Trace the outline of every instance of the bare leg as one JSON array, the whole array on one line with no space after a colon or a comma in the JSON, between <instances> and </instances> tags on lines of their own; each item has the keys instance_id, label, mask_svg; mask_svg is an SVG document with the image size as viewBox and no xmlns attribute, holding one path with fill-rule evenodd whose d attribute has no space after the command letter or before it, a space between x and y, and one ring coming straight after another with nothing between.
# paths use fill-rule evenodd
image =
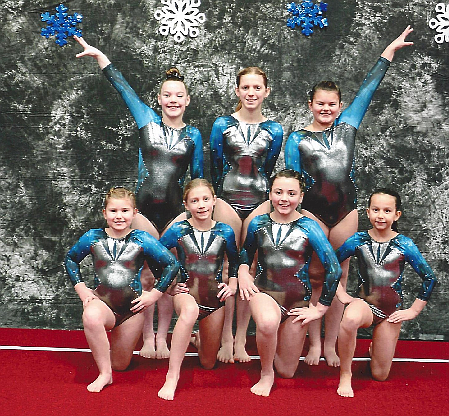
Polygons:
<instances>
[{"instance_id":1,"label":"bare leg","mask_svg":"<svg viewBox=\"0 0 449 416\"><path fill-rule=\"evenodd\" d=\"M290 317L280 325L278 336L278 341L276 355L274 361L275 368L281 377L286 378L292 378L296 372L307 332L307 325L303 326L302 327L301 322L292 323L294 317Z\"/></svg>"},{"instance_id":2,"label":"bare leg","mask_svg":"<svg viewBox=\"0 0 449 416\"><path fill-rule=\"evenodd\" d=\"M108 306L98 299L94 299L85 306L83 313L83 322L85 335L95 361L99 370L99 375L96 380L87 386L88 391L93 392L99 392L107 385L112 383L112 368L110 352L110 347L106 331L112 329L115 324L115 318L113 313Z\"/></svg>"},{"instance_id":3,"label":"bare leg","mask_svg":"<svg viewBox=\"0 0 449 416\"><path fill-rule=\"evenodd\" d=\"M174 296L174 307L178 317L172 336L171 349L169 364L169 368L166 376L166 380L163 386L158 393L159 397L166 400L173 400L179 378L181 365L191 338L193 326L198 316L198 306L195 300L191 295L183 293Z\"/></svg>"},{"instance_id":4,"label":"bare leg","mask_svg":"<svg viewBox=\"0 0 449 416\"><path fill-rule=\"evenodd\" d=\"M196 345L198 349L199 357L202 366L206 369L211 369L215 366L217 359L217 354L220 347L220 342L222 334L223 324L225 317L225 308L223 307L204 318L199 321L199 331Z\"/></svg>"},{"instance_id":5,"label":"bare leg","mask_svg":"<svg viewBox=\"0 0 449 416\"><path fill-rule=\"evenodd\" d=\"M234 355L233 350L234 346L233 327L232 329L235 305L235 300L233 296L225 301L225 318L223 328L221 343L221 347L217 354L217 358L220 362L229 363L234 363ZM239 244L242 226L242 222L240 218L232 207L221 199L218 197L213 216L214 220L225 223L231 226L235 234L237 247ZM223 281L227 282L228 275L227 274L228 268L227 261L226 261L223 268Z\"/></svg>"},{"instance_id":6,"label":"bare leg","mask_svg":"<svg viewBox=\"0 0 449 416\"><path fill-rule=\"evenodd\" d=\"M378 381L385 381L389 375L396 346L400 333L401 323L395 324L385 320L374 328L373 335L373 341L371 347L371 372L374 379Z\"/></svg>"},{"instance_id":7,"label":"bare leg","mask_svg":"<svg viewBox=\"0 0 449 416\"><path fill-rule=\"evenodd\" d=\"M346 307L340 327L338 342L340 357L340 380L337 392L341 397L354 397L351 381L352 379L352 362L356 345L357 331L359 327L367 327L371 325L373 318L371 310L367 303L361 299L357 299Z\"/></svg>"},{"instance_id":8,"label":"bare leg","mask_svg":"<svg viewBox=\"0 0 449 416\"><path fill-rule=\"evenodd\" d=\"M260 356L261 368L261 376L259 381L251 388L251 392L257 395L264 396L269 396L272 387L274 383L274 371L273 364L276 352L277 342L277 335L280 323L281 317L280 309L276 302L269 296L263 293L257 293L249 300L251 313L256 324L256 338L257 348Z\"/></svg>"},{"instance_id":9,"label":"bare leg","mask_svg":"<svg viewBox=\"0 0 449 416\"><path fill-rule=\"evenodd\" d=\"M165 293L164 293L157 303L158 313L158 328L155 341L156 347L156 359L162 359L169 358L170 354L167 344L167 337L169 328L173 314L173 297Z\"/></svg>"}]
</instances>

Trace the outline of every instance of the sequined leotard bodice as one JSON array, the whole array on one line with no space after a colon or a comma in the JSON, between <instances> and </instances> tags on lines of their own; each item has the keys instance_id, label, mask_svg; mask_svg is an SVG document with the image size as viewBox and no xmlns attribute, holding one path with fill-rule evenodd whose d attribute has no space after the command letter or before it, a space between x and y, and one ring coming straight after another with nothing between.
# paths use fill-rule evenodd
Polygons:
<instances>
[{"instance_id":1,"label":"sequined leotard bodice","mask_svg":"<svg viewBox=\"0 0 449 416\"><path fill-rule=\"evenodd\" d=\"M331 246L318 224L309 218L304 217L287 224L276 224L267 213L256 217L250 222L246 239L240 254L240 262L251 267L256 250L258 254L258 269L255 282L260 291L268 294L275 299L284 310L308 305L312 291L311 285L307 271L312 252L316 252L325 269L326 274L320 301L324 306L329 306L335 294L341 273L341 269Z\"/></svg>"},{"instance_id":2,"label":"sequined leotard bodice","mask_svg":"<svg viewBox=\"0 0 449 416\"><path fill-rule=\"evenodd\" d=\"M140 138L138 181L136 192L137 209L154 224L159 232L163 231L167 225L183 211L182 200L182 191L185 175L190 164L191 179L203 177L203 152L200 132L192 126L186 126L181 129L175 129L165 125L160 116L140 100L119 71L110 64L103 70L104 74L121 95L138 125Z\"/></svg>"},{"instance_id":3,"label":"sequined leotard bodice","mask_svg":"<svg viewBox=\"0 0 449 416\"><path fill-rule=\"evenodd\" d=\"M222 282L222 276L223 258L226 253L229 263L229 277L237 278L238 256L234 233L231 227L226 224L218 222L208 231L199 231L192 227L188 221L182 221L169 228L159 240L168 249L176 247L180 266L180 283L186 283L190 293L201 307L206 310L213 311L225 304L216 297L219 291L218 284ZM200 309L200 318L204 316Z\"/></svg>"},{"instance_id":4,"label":"sequined leotard bodice","mask_svg":"<svg viewBox=\"0 0 449 416\"><path fill-rule=\"evenodd\" d=\"M211 159L211 174L213 183L217 196L230 204L242 219L247 217L254 209L268 198L268 179L271 175L282 146L283 130L280 124L270 120L256 124L249 124L240 122L232 116L224 116L218 118L214 123L210 137Z\"/></svg>"},{"instance_id":5,"label":"sequined leotard bodice","mask_svg":"<svg viewBox=\"0 0 449 416\"><path fill-rule=\"evenodd\" d=\"M337 257L340 262L352 256L356 256L358 263L358 296L372 306L373 313L380 318L385 318L402 307L403 293L402 288L403 274L405 263L408 262L422 279L422 284L417 298L425 301L429 300L432 291L436 283L436 279L431 269L416 246L411 239L400 234L386 242L377 242L371 238L368 232L358 232L351 237L336 251Z\"/></svg>"},{"instance_id":6,"label":"sequined leotard bodice","mask_svg":"<svg viewBox=\"0 0 449 416\"><path fill-rule=\"evenodd\" d=\"M70 250L65 259L65 267L73 286L83 281L79 264L88 254L92 254L94 271L94 285L96 295L108 305L116 316L116 326L132 315L130 311L131 302L143 292L140 281L140 273L145 259L158 280L154 288L164 293L176 276L179 266L174 256L154 238L146 232L138 230L133 230L125 237L121 239L115 239L108 236L104 229L91 229L82 236L79 240Z\"/></svg>"},{"instance_id":7,"label":"sequined leotard bodice","mask_svg":"<svg viewBox=\"0 0 449 416\"><path fill-rule=\"evenodd\" d=\"M322 132L314 132L302 130L291 133L287 141L285 149L285 159L286 167L301 172L306 182L306 189L301 207L314 215L330 228L337 224L356 207L356 190L354 172L355 139L357 130L367 110L373 95L384 76L389 66L389 61L382 56L368 74L351 105L336 119L333 126Z\"/></svg>"}]
</instances>

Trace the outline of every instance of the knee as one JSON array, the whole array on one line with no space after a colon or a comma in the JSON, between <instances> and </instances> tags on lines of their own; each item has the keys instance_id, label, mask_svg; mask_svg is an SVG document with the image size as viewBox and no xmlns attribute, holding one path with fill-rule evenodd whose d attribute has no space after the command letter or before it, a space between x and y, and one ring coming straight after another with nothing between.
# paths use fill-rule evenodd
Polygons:
<instances>
[{"instance_id":1,"label":"knee","mask_svg":"<svg viewBox=\"0 0 449 416\"><path fill-rule=\"evenodd\" d=\"M377 381L381 381L380 382L384 381L388 378L391 366L391 365L387 366L383 366L373 365L373 363L371 360L371 367L370 365L371 373L372 377Z\"/></svg>"},{"instance_id":2,"label":"knee","mask_svg":"<svg viewBox=\"0 0 449 416\"><path fill-rule=\"evenodd\" d=\"M180 320L185 323L195 323L195 322L198 317L199 313L199 309L197 304L194 300L193 302L189 302L183 305L180 312L178 319L178 321Z\"/></svg>"},{"instance_id":3,"label":"knee","mask_svg":"<svg viewBox=\"0 0 449 416\"><path fill-rule=\"evenodd\" d=\"M340 324L340 330L347 332L357 332L357 331L360 326L359 318L355 315L347 311L345 311L342 320Z\"/></svg>"},{"instance_id":4,"label":"knee","mask_svg":"<svg viewBox=\"0 0 449 416\"><path fill-rule=\"evenodd\" d=\"M214 357L206 358L202 357L200 360L201 366L206 370L211 370L215 367L216 361L216 356Z\"/></svg>"},{"instance_id":5,"label":"knee","mask_svg":"<svg viewBox=\"0 0 449 416\"><path fill-rule=\"evenodd\" d=\"M277 363L276 366L276 370L279 376L283 378L289 379L293 378L295 373L296 369L294 369L288 368Z\"/></svg>"},{"instance_id":6,"label":"knee","mask_svg":"<svg viewBox=\"0 0 449 416\"><path fill-rule=\"evenodd\" d=\"M111 353L111 365L113 370L116 371L124 371L129 367L131 360L132 356L115 356Z\"/></svg>"},{"instance_id":7,"label":"knee","mask_svg":"<svg viewBox=\"0 0 449 416\"><path fill-rule=\"evenodd\" d=\"M103 317L99 309L93 308L86 308L83 312L82 319L84 328L87 329L91 329L99 327L104 327Z\"/></svg>"},{"instance_id":8,"label":"knee","mask_svg":"<svg viewBox=\"0 0 449 416\"><path fill-rule=\"evenodd\" d=\"M277 332L279 325L280 324L279 319L275 319L274 317L263 317L263 318L256 321L256 329L258 333L268 336L266 335L271 335Z\"/></svg>"}]
</instances>

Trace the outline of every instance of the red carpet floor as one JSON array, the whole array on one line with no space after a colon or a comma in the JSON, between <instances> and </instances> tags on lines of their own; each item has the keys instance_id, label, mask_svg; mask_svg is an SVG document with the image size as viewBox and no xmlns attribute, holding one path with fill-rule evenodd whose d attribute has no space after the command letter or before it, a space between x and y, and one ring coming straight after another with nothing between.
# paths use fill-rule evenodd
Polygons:
<instances>
[{"instance_id":1,"label":"red carpet floor","mask_svg":"<svg viewBox=\"0 0 449 416\"><path fill-rule=\"evenodd\" d=\"M164 381L169 360L150 360L135 356L129 371L114 374L114 383L98 394L87 392L86 387L98 374L90 352L66 351L60 348L88 348L82 331L0 329L1 384L0 395L0 414L5 416L72 415L197 415L201 416L240 415L286 416L302 414L325 415L380 415L384 416L417 415L449 415L449 363L394 361L389 379L382 383L371 380L366 360L355 362L353 367L355 399L340 398L336 393L338 381L338 369L330 368L323 362L312 368L301 361L295 378L290 380L277 378L270 397L264 398L251 394L249 389L257 381L260 368L258 359L246 364L218 364L216 369L209 372L200 368L197 357L186 357L174 402L166 402L156 396ZM399 341L396 358L449 359L449 343L439 342ZM356 357L366 357L369 341L359 340ZM17 350L7 346L59 348L55 350ZM249 353L255 355L254 338L248 340Z\"/></svg>"}]
</instances>

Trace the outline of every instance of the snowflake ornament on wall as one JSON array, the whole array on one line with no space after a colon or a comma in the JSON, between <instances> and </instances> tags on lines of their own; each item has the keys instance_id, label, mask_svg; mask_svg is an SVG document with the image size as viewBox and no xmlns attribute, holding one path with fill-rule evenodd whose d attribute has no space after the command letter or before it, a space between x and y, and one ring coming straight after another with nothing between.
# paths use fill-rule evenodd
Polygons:
<instances>
[{"instance_id":1,"label":"snowflake ornament on wall","mask_svg":"<svg viewBox=\"0 0 449 416\"><path fill-rule=\"evenodd\" d=\"M449 5L446 6L444 3L438 3L435 8L435 10L438 14L436 18L432 18L429 22L429 26L431 29L435 29L438 34L434 38L437 43L449 42Z\"/></svg>"},{"instance_id":2,"label":"snowflake ornament on wall","mask_svg":"<svg viewBox=\"0 0 449 416\"><path fill-rule=\"evenodd\" d=\"M163 5L162 9L155 11L154 16L161 24L159 31L163 36L173 35L176 42L181 42L188 36L193 38L198 36L199 32L198 26L205 21L205 14L199 12L198 8L201 4L201 0L161 0Z\"/></svg>"},{"instance_id":3,"label":"snowflake ornament on wall","mask_svg":"<svg viewBox=\"0 0 449 416\"><path fill-rule=\"evenodd\" d=\"M55 8L56 12L56 15L51 15L47 12L41 14L41 20L47 23L47 27L41 29L41 35L46 37L48 39L51 35L56 37L55 43L62 47L67 44L67 37L75 35L81 37L82 35L81 30L76 27L78 23L82 22L82 15L77 13L72 16L68 16L67 12L68 8L62 4L61 4Z\"/></svg>"},{"instance_id":4,"label":"snowflake ornament on wall","mask_svg":"<svg viewBox=\"0 0 449 416\"><path fill-rule=\"evenodd\" d=\"M327 11L327 3L319 2L316 4L309 0L305 0L300 3L295 3L293 2L287 5L288 12L292 14L292 17L287 20L287 26L293 29L297 26L302 28L302 33L307 36L310 36L313 32L313 27L318 27L322 28L328 26L327 18L322 15Z\"/></svg>"}]
</instances>

